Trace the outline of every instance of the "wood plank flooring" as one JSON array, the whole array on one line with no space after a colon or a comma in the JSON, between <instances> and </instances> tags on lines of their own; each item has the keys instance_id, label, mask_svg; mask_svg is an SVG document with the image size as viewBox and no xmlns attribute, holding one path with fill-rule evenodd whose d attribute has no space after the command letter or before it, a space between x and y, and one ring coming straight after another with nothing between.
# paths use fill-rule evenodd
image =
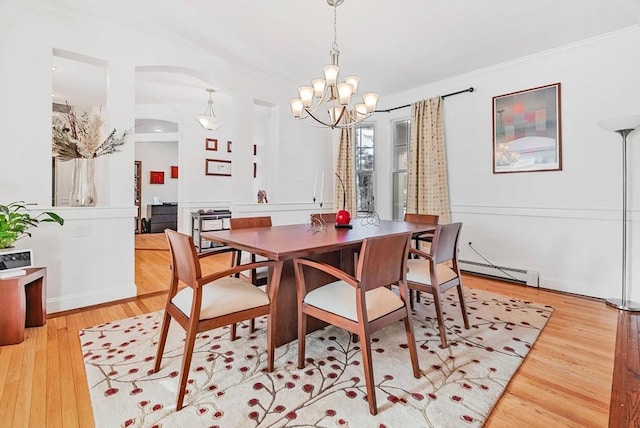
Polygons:
<instances>
[{"instance_id":1,"label":"wood plank flooring","mask_svg":"<svg viewBox=\"0 0 640 428\"><path fill-rule=\"evenodd\" d=\"M640 315L627 312L620 311L618 318L618 333L616 343L612 394L610 406L609 428L626 427L640 427Z\"/></svg>"},{"instance_id":2,"label":"wood plank flooring","mask_svg":"<svg viewBox=\"0 0 640 428\"><path fill-rule=\"evenodd\" d=\"M612 378L616 351L616 330L618 311L597 300L552 292L479 277L465 275L465 286L489 291L555 307L554 314L510 384L486 423L485 427L606 427L609 423ZM164 308L168 280L169 253L147 240L136 252L136 281L141 291L137 298L51 315L45 326L27 329L23 344L0 347L0 427L93 427L93 417L78 335L79 329L110 321L142 314ZM214 269L229 265L229 253L203 259L204 269ZM636 349L637 353L638 318L634 316Z\"/></svg>"}]
</instances>

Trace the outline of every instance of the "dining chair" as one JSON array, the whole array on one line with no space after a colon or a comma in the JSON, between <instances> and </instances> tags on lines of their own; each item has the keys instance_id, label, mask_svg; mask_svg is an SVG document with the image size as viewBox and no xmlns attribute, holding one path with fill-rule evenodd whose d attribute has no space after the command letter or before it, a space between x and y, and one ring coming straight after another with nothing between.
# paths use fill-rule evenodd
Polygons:
<instances>
[{"instance_id":1,"label":"dining chair","mask_svg":"<svg viewBox=\"0 0 640 428\"><path fill-rule=\"evenodd\" d=\"M336 222L336 217L337 213L335 212L331 212L333 213L314 213L310 214L310 219L313 223L314 220L322 222L326 224L332 224Z\"/></svg>"},{"instance_id":2,"label":"dining chair","mask_svg":"<svg viewBox=\"0 0 640 428\"><path fill-rule=\"evenodd\" d=\"M434 214L421 214L405 213L404 218L404 222L420 223L424 224L437 225L439 222L439 216ZM426 249L428 252L428 247L433 239L434 232L427 232L422 234L421 234L414 238L415 248L421 249L420 243L426 243L427 245Z\"/></svg>"},{"instance_id":3,"label":"dining chair","mask_svg":"<svg viewBox=\"0 0 640 428\"><path fill-rule=\"evenodd\" d=\"M230 229L232 230L262 227L272 227L272 220L270 216L258 216L256 217L248 217L230 218ZM249 278L250 282L256 286L263 286L267 283L268 277L268 269L265 267L258 269L253 269L250 271ZM241 265L243 262L243 252L240 250L236 250L236 256L234 265ZM253 263L260 261L266 261L266 258L251 253L249 254L250 262ZM255 328L255 319L252 318L250 322L250 332L254 334ZM237 337L237 331L235 323L232 327L232 337L234 341ZM240 273L235 276L239 277Z\"/></svg>"},{"instance_id":4,"label":"dining chair","mask_svg":"<svg viewBox=\"0 0 640 428\"><path fill-rule=\"evenodd\" d=\"M372 333L398 320L404 320L404 324L414 378L420 378L420 371L408 299L408 291L406 281L406 265L411 233L403 233L365 239L361 246L360 255L355 276L328 264L301 258L294 259L294 268L296 279L298 298L298 369L304 368L305 362L306 331L307 317L311 316L348 331L359 336L369 409L372 415L377 414L377 409L370 342ZM313 271L322 271L338 280L309 291L305 279L305 271L313 277L319 274ZM398 294L386 287L397 283L399 290Z\"/></svg>"},{"instance_id":5,"label":"dining chair","mask_svg":"<svg viewBox=\"0 0 640 428\"><path fill-rule=\"evenodd\" d=\"M405 213L404 220L406 222L418 223L436 225L439 223L439 216L434 214L425 214ZM414 237L414 247L420 250L421 249L428 252L432 242L434 234L434 232L430 231ZM413 310L414 294L414 290L410 289L409 291L411 307ZM416 300L419 304L421 298L420 291L416 291ZM408 256L413 258L418 257L411 254Z\"/></svg>"},{"instance_id":6,"label":"dining chair","mask_svg":"<svg viewBox=\"0 0 640 428\"><path fill-rule=\"evenodd\" d=\"M263 227L272 227L272 221L270 216L261 216L257 217L230 218L230 230ZM265 268L259 271L255 270L251 270L250 281L255 285L264 285L267 281L267 272ZM236 259L235 264L240 265L242 262L242 250L236 250ZM251 262L262 261L267 259L253 254L249 254Z\"/></svg>"},{"instance_id":7,"label":"dining chair","mask_svg":"<svg viewBox=\"0 0 640 428\"><path fill-rule=\"evenodd\" d=\"M442 348L447 347L447 342L442 305L443 293L451 288L456 287L465 328L469 330L469 323L464 296L464 291L458 261L458 243L462 223L450 223L452 224L437 225L429 252L411 248L410 253L419 257L416 259L409 259L407 263L408 270L407 281L409 289L429 293L433 295Z\"/></svg>"},{"instance_id":8,"label":"dining chair","mask_svg":"<svg viewBox=\"0 0 640 428\"><path fill-rule=\"evenodd\" d=\"M165 232L169 245L171 260L171 281L161 329L153 373L160 369L170 323L174 319L185 331L185 340L176 406L176 411L182 410L195 339L198 333L260 316L267 316L267 371L273 371L274 361L274 341L275 325L271 320L271 316L275 310L281 269L277 264L267 292L242 279L233 277L235 273L263 266L273 265L277 262L264 262L247 264L202 276L200 263L192 237L166 228ZM179 289L179 283L184 283L185 287Z\"/></svg>"}]
</instances>

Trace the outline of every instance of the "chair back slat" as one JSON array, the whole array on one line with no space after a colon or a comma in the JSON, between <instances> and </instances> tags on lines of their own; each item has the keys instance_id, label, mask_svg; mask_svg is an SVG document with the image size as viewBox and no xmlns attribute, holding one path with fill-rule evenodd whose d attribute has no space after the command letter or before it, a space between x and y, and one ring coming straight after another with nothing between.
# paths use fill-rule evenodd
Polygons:
<instances>
[{"instance_id":1,"label":"chair back slat","mask_svg":"<svg viewBox=\"0 0 640 428\"><path fill-rule=\"evenodd\" d=\"M175 280L179 280L193 288L198 288L198 280L202 277L200 263L195 248L192 237L166 228L165 234L169 243L169 247L172 261L172 274Z\"/></svg>"},{"instance_id":2,"label":"chair back slat","mask_svg":"<svg viewBox=\"0 0 640 428\"><path fill-rule=\"evenodd\" d=\"M230 221L230 229L240 229L260 227L272 227L272 221L270 216L259 216L257 217L231 218Z\"/></svg>"},{"instance_id":3,"label":"chair back slat","mask_svg":"<svg viewBox=\"0 0 640 428\"><path fill-rule=\"evenodd\" d=\"M434 257L434 261L436 264L455 259L458 249L458 244L459 236L462 225L462 223L450 223L452 224L439 225L436 229L432 245L431 253Z\"/></svg>"},{"instance_id":4,"label":"chair back slat","mask_svg":"<svg viewBox=\"0 0 640 428\"><path fill-rule=\"evenodd\" d=\"M310 214L310 220L312 221L316 220L321 221L325 223L331 224L336 222L336 217L337 213L335 212L331 212L333 213L314 213Z\"/></svg>"},{"instance_id":5,"label":"chair back slat","mask_svg":"<svg viewBox=\"0 0 640 428\"><path fill-rule=\"evenodd\" d=\"M380 287L395 284L404 279L406 275L406 264L411 233L399 234L365 239L362 245L359 258L357 270L357 278L360 280L362 288L366 291Z\"/></svg>"},{"instance_id":6,"label":"chair back slat","mask_svg":"<svg viewBox=\"0 0 640 428\"><path fill-rule=\"evenodd\" d=\"M434 214L423 214L405 213L404 218L404 222L421 223L435 225L437 225L439 221L439 216Z\"/></svg>"}]
</instances>

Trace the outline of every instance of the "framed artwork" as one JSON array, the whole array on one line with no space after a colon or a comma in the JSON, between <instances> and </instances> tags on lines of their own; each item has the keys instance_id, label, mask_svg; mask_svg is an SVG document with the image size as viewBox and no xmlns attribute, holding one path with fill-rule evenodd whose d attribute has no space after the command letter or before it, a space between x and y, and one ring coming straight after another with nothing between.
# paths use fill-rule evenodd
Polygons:
<instances>
[{"instance_id":1,"label":"framed artwork","mask_svg":"<svg viewBox=\"0 0 640 428\"><path fill-rule=\"evenodd\" d=\"M231 160L205 159L205 175L216 176L231 176Z\"/></svg>"},{"instance_id":2,"label":"framed artwork","mask_svg":"<svg viewBox=\"0 0 640 428\"><path fill-rule=\"evenodd\" d=\"M517 172L550 171L562 170L561 145L561 110L560 105L561 93L561 83L547 85L493 97L493 174Z\"/></svg>"},{"instance_id":3,"label":"framed artwork","mask_svg":"<svg viewBox=\"0 0 640 428\"><path fill-rule=\"evenodd\" d=\"M150 184L164 184L164 172L162 171L150 171Z\"/></svg>"},{"instance_id":4,"label":"framed artwork","mask_svg":"<svg viewBox=\"0 0 640 428\"><path fill-rule=\"evenodd\" d=\"M219 150L218 149L218 139L206 138L205 142L205 146L206 150L215 151Z\"/></svg>"},{"instance_id":5,"label":"framed artwork","mask_svg":"<svg viewBox=\"0 0 640 428\"><path fill-rule=\"evenodd\" d=\"M178 177L178 166L171 166L171 178L173 179L177 179Z\"/></svg>"},{"instance_id":6,"label":"framed artwork","mask_svg":"<svg viewBox=\"0 0 640 428\"><path fill-rule=\"evenodd\" d=\"M232 152L232 141L227 141L227 152L230 153Z\"/></svg>"}]
</instances>

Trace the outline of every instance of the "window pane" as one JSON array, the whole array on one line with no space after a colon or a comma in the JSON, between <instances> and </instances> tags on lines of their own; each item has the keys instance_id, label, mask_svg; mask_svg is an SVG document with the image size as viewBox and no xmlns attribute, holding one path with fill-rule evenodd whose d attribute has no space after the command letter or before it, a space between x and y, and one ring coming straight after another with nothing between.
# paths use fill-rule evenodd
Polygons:
<instances>
[{"instance_id":1,"label":"window pane","mask_svg":"<svg viewBox=\"0 0 640 428\"><path fill-rule=\"evenodd\" d=\"M367 124L356 127L354 131L355 145L355 149L354 153L355 157L356 181L356 216L364 215L375 210L374 205L374 193L373 182L374 164L375 128L373 124Z\"/></svg>"},{"instance_id":2,"label":"window pane","mask_svg":"<svg viewBox=\"0 0 640 428\"><path fill-rule=\"evenodd\" d=\"M364 126L360 127L360 137L358 142L357 140L357 144L362 147L367 147L374 148L374 129L372 125L368 126Z\"/></svg>"},{"instance_id":3,"label":"window pane","mask_svg":"<svg viewBox=\"0 0 640 428\"><path fill-rule=\"evenodd\" d=\"M393 126L394 145L408 145L409 141L409 131L410 133L409 124L409 120L404 120L406 121L395 122Z\"/></svg>"},{"instance_id":4,"label":"window pane","mask_svg":"<svg viewBox=\"0 0 640 428\"><path fill-rule=\"evenodd\" d=\"M358 214L362 213L363 214L374 211L373 181L373 177L372 173L358 173L356 177L357 183L357 202L356 200Z\"/></svg>"},{"instance_id":5,"label":"window pane","mask_svg":"<svg viewBox=\"0 0 640 428\"><path fill-rule=\"evenodd\" d=\"M408 151L407 146L395 146L394 149L394 170L407 170L408 166Z\"/></svg>"},{"instance_id":6,"label":"window pane","mask_svg":"<svg viewBox=\"0 0 640 428\"><path fill-rule=\"evenodd\" d=\"M403 220L406 211L407 187L407 172L393 172L393 220Z\"/></svg>"},{"instance_id":7,"label":"window pane","mask_svg":"<svg viewBox=\"0 0 640 428\"><path fill-rule=\"evenodd\" d=\"M356 149L356 170L361 171L365 170L368 171L372 171L374 164L374 153L373 148L365 148L361 149Z\"/></svg>"}]
</instances>

